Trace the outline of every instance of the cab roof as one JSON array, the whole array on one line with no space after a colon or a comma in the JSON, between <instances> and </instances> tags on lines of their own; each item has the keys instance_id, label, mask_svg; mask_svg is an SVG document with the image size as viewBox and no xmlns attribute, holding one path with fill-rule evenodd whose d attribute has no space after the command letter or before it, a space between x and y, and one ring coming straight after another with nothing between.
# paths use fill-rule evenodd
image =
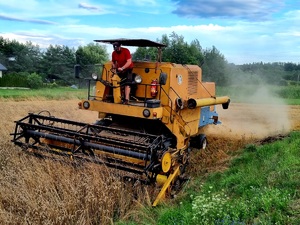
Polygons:
<instances>
[{"instance_id":1,"label":"cab roof","mask_svg":"<svg viewBox=\"0 0 300 225\"><path fill-rule=\"evenodd\" d=\"M166 45L160 43L145 39L127 39L122 38L118 39L114 39L98 40L93 40L96 42L100 42L108 44L112 44L115 42L119 42L121 45L126 46L144 47L166 47Z\"/></svg>"}]
</instances>

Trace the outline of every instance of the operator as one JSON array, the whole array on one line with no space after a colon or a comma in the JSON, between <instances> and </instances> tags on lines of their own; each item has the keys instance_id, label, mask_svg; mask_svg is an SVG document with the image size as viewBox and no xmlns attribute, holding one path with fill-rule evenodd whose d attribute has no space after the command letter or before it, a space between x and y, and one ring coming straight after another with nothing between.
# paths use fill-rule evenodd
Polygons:
<instances>
[{"instance_id":1,"label":"operator","mask_svg":"<svg viewBox=\"0 0 300 225\"><path fill-rule=\"evenodd\" d=\"M121 47L121 44L118 42L114 42L113 45L114 50L112 53L112 66L114 70L115 68L118 74L121 78L126 78L125 89L125 99L122 104L127 104L129 103L131 87L130 85L132 82L132 74L133 64L130 51L126 48Z\"/></svg>"}]
</instances>

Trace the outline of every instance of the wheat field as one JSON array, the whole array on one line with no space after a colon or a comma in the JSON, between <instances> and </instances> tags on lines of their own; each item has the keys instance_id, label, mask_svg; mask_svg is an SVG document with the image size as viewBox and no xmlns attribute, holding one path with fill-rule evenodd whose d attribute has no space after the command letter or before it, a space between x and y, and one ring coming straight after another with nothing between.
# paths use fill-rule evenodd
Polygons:
<instances>
[{"instance_id":1,"label":"wheat field","mask_svg":"<svg viewBox=\"0 0 300 225\"><path fill-rule=\"evenodd\" d=\"M30 112L37 113L43 110L49 110L53 116L85 122L93 122L98 118L96 113L79 110L77 106L77 100L55 101L42 101L29 101L13 102L7 101L1 102L2 109L0 113L1 122L0 161L0 218L1 224L113 224L114 219L126 216L126 213L135 209L136 205L145 204L152 204L149 198L147 188L140 185L124 184L119 177L114 175L109 169L95 164L75 162L66 158L54 160L37 158L25 153L18 147L13 145L9 134L13 132L14 128L14 121L23 118Z\"/></svg>"},{"instance_id":2,"label":"wheat field","mask_svg":"<svg viewBox=\"0 0 300 225\"><path fill-rule=\"evenodd\" d=\"M78 100L35 100L29 101L0 101L1 107L0 115L1 127L0 132L1 136L0 143L0 224L114 224L119 218L134 217L138 220L140 208L151 206L158 189L153 186L146 186L139 183L129 183L123 182L118 173L103 166L89 163L74 162L67 158L47 159L38 158L26 153L18 147L13 145L10 134L14 131L14 121L23 118L30 112L37 113L43 110L50 111L52 116L79 121L93 123L97 118L97 113L79 110L77 106ZM223 124L207 129L209 146L204 152L193 151L188 169L188 173L193 176L204 176L212 171L225 170L230 159L230 152L240 149L246 144L253 141L259 136L264 137L270 134L266 131L262 133L262 127L248 129L247 123L244 130L240 130L244 120L252 116L246 114L250 112L246 106L233 105L233 108L219 114L224 120ZM275 124L271 121L257 117L258 125L262 126L262 120L270 132L277 129L278 133L287 132L294 129L299 129L300 113L300 107L293 107L287 117L290 122L287 129L282 124L276 125L276 129L271 128ZM241 107L246 108L241 114ZM287 128L287 121L282 122ZM261 130L258 134L252 131ZM152 220L155 224L155 218L148 218ZM239 123L239 131L237 129Z\"/></svg>"}]
</instances>

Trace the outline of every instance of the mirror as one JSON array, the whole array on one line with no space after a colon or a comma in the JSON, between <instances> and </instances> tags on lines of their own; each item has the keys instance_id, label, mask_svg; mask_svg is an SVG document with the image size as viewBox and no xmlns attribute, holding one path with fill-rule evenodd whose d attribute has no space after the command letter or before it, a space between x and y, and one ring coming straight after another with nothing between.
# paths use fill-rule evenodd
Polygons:
<instances>
[{"instance_id":1,"label":"mirror","mask_svg":"<svg viewBox=\"0 0 300 225\"><path fill-rule=\"evenodd\" d=\"M167 80L167 74L163 72L161 72L159 78L159 84L161 85L165 85Z\"/></svg>"}]
</instances>

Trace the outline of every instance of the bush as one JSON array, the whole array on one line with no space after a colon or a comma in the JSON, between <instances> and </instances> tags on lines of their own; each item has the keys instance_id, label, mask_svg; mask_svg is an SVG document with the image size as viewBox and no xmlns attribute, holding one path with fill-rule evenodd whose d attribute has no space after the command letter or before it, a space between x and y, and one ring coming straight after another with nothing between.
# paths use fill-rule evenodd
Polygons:
<instances>
[{"instance_id":1,"label":"bush","mask_svg":"<svg viewBox=\"0 0 300 225\"><path fill-rule=\"evenodd\" d=\"M27 79L30 74L26 72L18 72L20 73L13 72L15 73L10 73L4 74L2 78L0 80L0 86L3 87L27 87Z\"/></svg>"},{"instance_id":2,"label":"bush","mask_svg":"<svg viewBox=\"0 0 300 225\"><path fill-rule=\"evenodd\" d=\"M284 98L295 99L299 99L300 97L300 86L296 86L288 85L290 86L283 87L277 91L277 93L280 97Z\"/></svg>"},{"instance_id":3,"label":"bush","mask_svg":"<svg viewBox=\"0 0 300 225\"><path fill-rule=\"evenodd\" d=\"M41 88L43 86L43 82L41 76L37 75L39 74L33 73L31 74L27 77L27 84L29 88L36 89Z\"/></svg>"}]
</instances>

